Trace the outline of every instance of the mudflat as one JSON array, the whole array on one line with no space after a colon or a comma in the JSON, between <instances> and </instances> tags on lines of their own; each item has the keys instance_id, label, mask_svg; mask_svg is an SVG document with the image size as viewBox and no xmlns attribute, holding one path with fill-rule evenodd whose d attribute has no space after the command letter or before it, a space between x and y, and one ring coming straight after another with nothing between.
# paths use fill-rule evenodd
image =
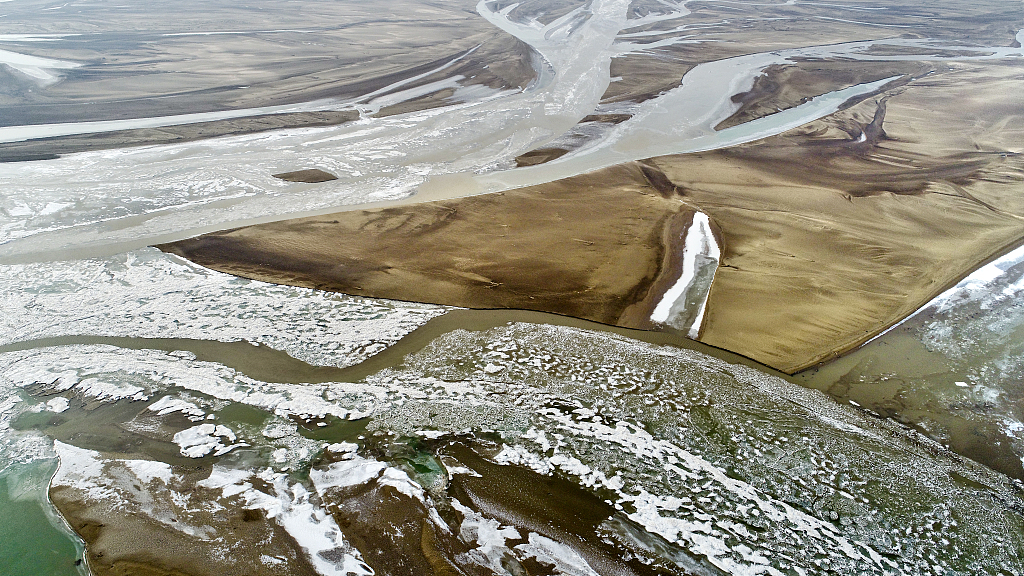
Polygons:
<instances>
[{"instance_id":1,"label":"mudflat","mask_svg":"<svg viewBox=\"0 0 1024 576\"><path fill-rule=\"evenodd\" d=\"M477 308L516 308L549 312L633 328L654 328L649 316L660 296L680 274L675 263L681 250L679 239L692 219L693 209L664 190L664 176L640 163L629 163L573 178L502 193L283 221L226 231L158 246L208 267L249 278L369 296Z\"/></svg>"},{"instance_id":2,"label":"mudflat","mask_svg":"<svg viewBox=\"0 0 1024 576\"><path fill-rule=\"evenodd\" d=\"M753 144L707 153L657 158L652 161L678 188L679 192L717 222L723 234L723 257L709 296L702 342L734 351L791 374L856 347L909 314L984 263L1024 241L1024 162L1020 156L1021 126L1007 116L1021 69L1009 63L1002 65L952 65L908 85L792 131Z\"/></svg>"}]
</instances>

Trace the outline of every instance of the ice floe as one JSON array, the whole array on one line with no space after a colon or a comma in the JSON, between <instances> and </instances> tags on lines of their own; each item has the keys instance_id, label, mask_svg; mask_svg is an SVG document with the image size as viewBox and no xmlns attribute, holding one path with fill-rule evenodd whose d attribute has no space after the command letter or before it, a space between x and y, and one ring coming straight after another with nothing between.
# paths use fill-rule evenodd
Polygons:
<instances>
[{"instance_id":1,"label":"ice floe","mask_svg":"<svg viewBox=\"0 0 1024 576\"><path fill-rule=\"evenodd\" d=\"M64 397L59 397L49 400L46 404L46 409L52 412L57 413L61 413L65 411L69 408L69 400Z\"/></svg>"},{"instance_id":2,"label":"ice floe","mask_svg":"<svg viewBox=\"0 0 1024 576\"><path fill-rule=\"evenodd\" d=\"M227 453L236 448L249 445L245 443L235 443L236 437L233 431L222 425L216 425L209 423L205 423L177 432L173 438L174 442L179 445L181 454L191 458L199 458L212 453L217 457Z\"/></svg>"},{"instance_id":3,"label":"ice floe","mask_svg":"<svg viewBox=\"0 0 1024 576\"><path fill-rule=\"evenodd\" d=\"M191 421L198 421L206 418L206 412L193 403L173 396L168 395L151 404L148 409L162 416L176 412L179 412L187 416Z\"/></svg>"}]
</instances>

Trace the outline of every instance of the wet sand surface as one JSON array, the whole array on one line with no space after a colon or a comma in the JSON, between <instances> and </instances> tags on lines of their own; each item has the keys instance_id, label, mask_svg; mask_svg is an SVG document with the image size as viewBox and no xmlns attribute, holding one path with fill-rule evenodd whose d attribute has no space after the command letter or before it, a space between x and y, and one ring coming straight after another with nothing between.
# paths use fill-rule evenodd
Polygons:
<instances>
[{"instance_id":1,"label":"wet sand surface","mask_svg":"<svg viewBox=\"0 0 1024 576\"><path fill-rule=\"evenodd\" d=\"M656 172L638 163L611 168L569 180L504 193L376 210L346 212L321 217L291 220L218 233L158 247L212 268L255 279L292 284L359 295L478 308L516 308L550 312L632 328L653 328L650 316L661 295L679 274L675 261L680 250L679 239L692 217L692 209L662 189Z\"/></svg>"},{"instance_id":2,"label":"wet sand surface","mask_svg":"<svg viewBox=\"0 0 1024 576\"><path fill-rule=\"evenodd\" d=\"M0 162L36 160L77 152L146 145L182 143L221 136L253 134L278 129L337 125L360 118L353 106L398 92L421 89L422 93L364 108L367 113L385 116L449 105L464 100L445 80L460 79L466 87L478 86L488 90L522 90L535 79L529 48L478 17L475 2L464 1L439 5L392 1L388 17L369 7L316 4L293 11L270 3L261 3L262 23L245 16L254 7L198 6L196 22L180 21L171 29L151 15L131 7L113 12L89 6L75 14L62 14L58 31L46 20L27 27L24 40L12 33L2 45L30 58L42 46L47 56L70 64L57 78L40 83L0 66L0 104L5 108L1 126L102 122L240 111L245 117L203 122L183 118L159 127L42 137L0 142ZM281 113L259 114L261 108L282 107ZM30 22L38 18L21 13L16 5L14 13ZM415 12L415 18L402 17L402 12Z\"/></svg>"}]
</instances>

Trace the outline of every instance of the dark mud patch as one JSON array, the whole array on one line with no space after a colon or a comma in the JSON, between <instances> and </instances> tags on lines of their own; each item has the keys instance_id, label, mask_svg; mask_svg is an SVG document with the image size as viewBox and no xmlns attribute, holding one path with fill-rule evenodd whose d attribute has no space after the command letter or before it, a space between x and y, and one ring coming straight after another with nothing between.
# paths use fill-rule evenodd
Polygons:
<instances>
[{"instance_id":1,"label":"dark mud patch","mask_svg":"<svg viewBox=\"0 0 1024 576\"><path fill-rule=\"evenodd\" d=\"M320 183L335 180L337 180L337 176L323 170L317 169L305 169L296 171L274 174L273 177L290 182L313 183Z\"/></svg>"},{"instance_id":2,"label":"dark mud patch","mask_svg":"<svg viewBox=\"0 0 1024 576\"><path fill-rule=\"evenodd\" d=\"M517 167L524 167L542 164L561 157L568 153L568 151L560 148L540 148L518 156L515 160Z\"/></svg>"}]
</instances>

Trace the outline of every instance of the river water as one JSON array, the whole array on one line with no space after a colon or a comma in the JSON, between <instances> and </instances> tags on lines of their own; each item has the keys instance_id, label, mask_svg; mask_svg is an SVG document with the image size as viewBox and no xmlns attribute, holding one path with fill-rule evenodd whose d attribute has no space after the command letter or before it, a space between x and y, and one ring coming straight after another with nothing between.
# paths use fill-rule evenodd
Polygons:
<instances>
[{"instance_id":1,"label":"river water","mask_svg":"<svg viewBox=\"0 0 1024 576\"><path fill-rule=\"evenodd\" d=\"M0 261L29 261L66 255L103 255L190 237L204 232L290 216L337 211L341 207L406 198L433 177L445 176L446 197L500 190L551 181L639 158L722 148L771 136L834 112L849 99L878 90L887 80L841 89L785 111L718 132L712 129L739 107L729 97L748 88L763 68L799 59L828 58L967 61L1021 56L1021 48L968 47L894 38L886 43L917 54L893 56L863 55L875 42L862 42L779 50L702 63L686 74L678 88L637 105L630 120L619 125L595 145L549 163L525 169L505 170L516 156L557 138L596 109L610 81L608 69L611 59L645 51L648 45L616 41L618 34L643 27L645 21L627 19L628 0L598 0L546 25L515 22L483 1L476 8L484 18L528 44L543 58L542 74L527 90L498 93L441 109L381 118L366 116L361 121L336 127L278 131L254 136L220 138L188 144L74 154L56 160L5 165L0 179L5 191L0 234ZM269 175L287 167L311 163L338 175L340 179L317 187L315 194L301 193L306 186L277 181ZM51 133L46 126L14 126L6 128L10 140ZM688 12L683 1L663 16L684 20ZM126 120L115 128L153 125L154 119ZM360 109L365 105L360 100L336 104L336 109ZM110 130L116 127L89 125L82 130ZM246 112L257 115L269 110L259 109Z\"/></svg>"},{"instance_id":2,"label":"river water","mask_svg":"<svg viewBox=\"0 0 1024 576\"><path fill-rule=\"evenodd\" d=\"M84 561L84 549L81 542L57 514L47 498L46 489L57 465L55 460L39 460L33 462L7 468L0 478L0 537L0 567L4 574L12 576L35 576L45 574L57 576L83 576L89 573Z\"/></svg>"}]
</instances>

